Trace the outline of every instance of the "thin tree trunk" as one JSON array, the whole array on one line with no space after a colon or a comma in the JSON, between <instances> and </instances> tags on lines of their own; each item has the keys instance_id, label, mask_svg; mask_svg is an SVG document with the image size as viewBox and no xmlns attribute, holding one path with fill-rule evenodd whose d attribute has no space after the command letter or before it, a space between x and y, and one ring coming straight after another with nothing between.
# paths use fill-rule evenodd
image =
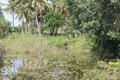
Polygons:
<instances>
[{"instance_id":1,"label":"thin tree trunk","mask_svg":"<svg viewBox=\"0 0 120 80\"><path fill-rule=\"evenodd\" d=\"M34 2L34 27L36 27L36 14L37 16L36 9L36 2Z\"/></svg>"},{"instance_id":2,"label":"thin tree trunk","mask_svg":"<svg viewBox=\"0 0 120 80\"><path fill-rule=\"evenodd\" d=\"M39 29L41 35L42 33L43 35L43 20L41 18L40 30Z\"/></svg>"},{"instance_id":3,"label":"thin tree trunk","mask_svg":"<svg viewBox=\"0 0 120 80\"><path fill-rule=\"evenodd\" d=\"M57 12L57 5L56 4L52 7L54 7L54 11Z\"/></svg>"},{"instance_id":4,"label":"thin tree trunk","mask_svg":"<svg viewBox=\"0 0 120 80\"><path fill-rule=\"evenodd\" d=\"M25 24L27 24L26 28L26 32L28 32L28 23Z\"/></svg>"},{"instance_id":5,"label":"thin tree trunk","mask_svg":"<svg viewBox=\"0 0 120 80\"><path fill-rule=\"evenodd\" d=\"M27 26L27 30L30 34L30 21Z\"/></svg>"},{"instance_id":6,"label":"thin tree trunk","mask_svg":"<svg viewBox=\"0 0 120 80\"><path fill-rule=\"evenodd\" d=\"M25 33L24 26L24 20L22 20L22 31L21 29L22 33Z\"/></svg>"},{"instance_id":7,"label":"thin tree trunk","mask_svg":"<svg viewBox=\"0 0 120 80\"><path fill-rule=\"evenodd\" d=\"M13 10L13 31L14 29L14 8Z\"/></svg>"},{"instance_id":8,"label":"thin tree trunk","mask_svg":"<svg viewBox=\"0 0 120 80\"><path fill-rule=\"evenodd\" d=\"M42 35L43 33L43 23L42 16L43 18L42 14L42 10L40 6L40 16L41 14L40 26L39 24L37 14L36 17L36 23L38 27L39 35Z\"/></svg>"},{"instance_id":9,"label":"thin tree trunk","mask_svg":"<svg viewBox=\"0 0 120 80\"><path fill-rule=\"evenodd\" d=\"M54 36L58 34L58 29L56 28L55 27Z\"/></svg>"},{"instance_id":10,"label":"thin tree trunk","mask_svg":"<svg viewBox=\"0 0 120 80\"><path fill-rule=\"evenodd\" d=\"M56 7L55 12L57 12L58 8L57 4Z\"/></svg>"},{"instance_id":11,"label":"thin tree trunk","mask_svg":"<svg viewBox=\"0 0 120 80\"><path fill-rule=\"evenodd\" d=\"M30 31L30 22L27 22L26 31L27 32L29 33Z\"/></svg>"},{"instance_id":12,"label":"thin tree trunk","mask_svg":"<svg viewBox=\"0 0 120 80\"><path fill-rule=\"evenodd\" d=\"M36 22L38 29L39 35L42 35L42 20L40 24L39 25L37 14L36 16Z\"/></svg>"}]
</instances>

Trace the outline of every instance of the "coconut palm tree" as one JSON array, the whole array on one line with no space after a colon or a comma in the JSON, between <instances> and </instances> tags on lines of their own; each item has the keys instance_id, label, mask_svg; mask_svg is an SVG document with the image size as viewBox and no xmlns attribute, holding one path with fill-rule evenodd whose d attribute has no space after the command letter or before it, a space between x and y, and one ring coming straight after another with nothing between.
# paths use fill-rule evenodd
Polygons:
<instances>
[{"instance_id":1,"label":"coconut palm tree","mask_svg":"<svg viewBox=\"0 0 120 80\"><path fill-rule=\"evenodd\" d=\"M8 4L0 3L0 18L0 22L1 24L4 23L4 19L5 21L3 14L2 10L3 11L6 9L1 8L3 6L9 5Z\"/></svg>"},{"instance_id":2,"label":"coconut palm tree","mask_svg":"<svg viewBox=\"0 0 120 80\"><path fill-rule=\"evenodd\" d=\"M61 14L64 10L64 13L67 9L67 6L65 4L65 0L51 0L53 8L54 11L57 12L61 12Z\"/></svg>"},{"instance_id":3,"label":"coconut palm tree","mask_svg":"<svg viewBox=\"0 0 120 80\"><path fill-rule=\"evenodd\" d=\"M42 23L43 19L42 21L43 13L46 12L44 11L48 9L47 4L47 0L25 0L27 1L21 0L22 1L16 0L10 0L9 7L7 9L8 12L13 12L13 10L16 15L17 13L17 16L20 20L21 18L23 22L23 24L25 19L28 24L29 25L31 21L35 20L34 21L34 24L37 24L39 30L39 34L42 34L42 26L43 28ZM24 31L23 28L24 30L24 25L22 28L22 31ZM41 22L41 26L40 24ZM34 26L35 28L35 25Z\"/></svg>"},{"instance_id":4,"label":"coconut palm tree","mask_svg":"<svg viewBox=\"0 0 120 80\"><path fill-rule=\"evenodd\" d=\"M40 36L43 32L43 16L45 12L45 11L49 11L48 5L48 1L46 0L33 0L33 2L32 2L34 6L34 13L36 25L38 26L38 29Z\"/></svg>"},{"instance_id":5,"label":"coconut palm tree","mask_svg":"<svg viewBox=\"0 0 120 80\"><path fill-rule=\"evenodd\" d=\"M25 9L23 9L24 5L24 3L23 5L24 0L18 1L20 0L10 0L9 3L8 8L7 6L6 11L9 13L13 13L13 27L14 25L14 14L17 14L17 17L22 20L22 24L24 24L25 14L24 16L24 11L21 11ZM23 34L24 32L24 25L23 25L21 31L22 29Z\"/></svg>"}]
</instances>

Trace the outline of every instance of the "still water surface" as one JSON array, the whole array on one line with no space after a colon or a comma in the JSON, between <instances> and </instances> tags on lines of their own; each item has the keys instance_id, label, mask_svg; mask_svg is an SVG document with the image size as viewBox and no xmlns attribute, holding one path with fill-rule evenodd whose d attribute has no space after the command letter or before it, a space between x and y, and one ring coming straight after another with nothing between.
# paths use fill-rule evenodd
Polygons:
<instances>
[{"instance_id":1,"label":"still water surface","mask_svg":"<svg viewBox=\"0 0 120 80\"><path fill-rule=\"evenodd\" d=\"M8 61L10 61L10 64L8 65L3 64L5 65L0 65L3 67L0 67L0 76L1 74L0 78L1 76L0 80L2 79L3 80L10 80L10 78L14 76L18 73L18 69L22 67L23 65L23 59L19 57L20 58L12 58ZM1 64L3 60L4 61L3 59L5 58L1 59L0 60L1 60L0 62Z\"/></svg>"}]
</instances>

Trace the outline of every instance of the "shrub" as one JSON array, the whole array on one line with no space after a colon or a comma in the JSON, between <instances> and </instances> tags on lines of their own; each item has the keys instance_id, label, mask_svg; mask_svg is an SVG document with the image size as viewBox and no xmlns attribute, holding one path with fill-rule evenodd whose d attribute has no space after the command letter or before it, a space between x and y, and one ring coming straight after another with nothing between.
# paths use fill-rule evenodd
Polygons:
<instances>
[{"instance_id":1,"label":"shrub","mask_svg":"<svg viewBox=\"0 0 120 80\"><path fill-rule=\"evenodd\" d=\"M63 21L63 15L61 13L57 12L52 12L48 13L48 14L44 16L44 18L46 25L45 23L45 28L46 30L50 30L51 35L53 35L57 34L57 30L61 25L62 27Z\"/></svg>"}]
</instances>

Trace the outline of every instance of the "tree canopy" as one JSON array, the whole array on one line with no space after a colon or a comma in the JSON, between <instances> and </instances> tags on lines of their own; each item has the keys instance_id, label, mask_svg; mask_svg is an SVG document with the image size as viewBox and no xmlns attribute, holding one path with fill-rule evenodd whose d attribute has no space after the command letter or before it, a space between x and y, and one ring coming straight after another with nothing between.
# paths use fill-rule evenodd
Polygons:
<instances>
[{"instance_id":1,"label":"tree canopy","mask_svg":"<svg viewBox=\"0 0 120 80\"><path fill-rule=\"evenodd\" d=\"M93 39L96 44L94 48L94 49L98 50L101 54L98 56L103 57L116 57L120 56L119 52L120 52L120 8L120 1L118 0L30 0L32 1L28 0L24 1L25 0L18 1L20 0L10 0L9 5L7 9L8 12L13 12L21 19L22 19L24 24L23 25L22 29L25 33L25 31L37 33L41 34L45 33L48 29L52 35L56 34L58 29L58 28L62 28L67 33L65 36L72 33L73 34L75 34L75 32L78 32L82 34L88 34ZM64 35L64 31L60 31L63 32Z\"/></svg>"}]
</instances>

